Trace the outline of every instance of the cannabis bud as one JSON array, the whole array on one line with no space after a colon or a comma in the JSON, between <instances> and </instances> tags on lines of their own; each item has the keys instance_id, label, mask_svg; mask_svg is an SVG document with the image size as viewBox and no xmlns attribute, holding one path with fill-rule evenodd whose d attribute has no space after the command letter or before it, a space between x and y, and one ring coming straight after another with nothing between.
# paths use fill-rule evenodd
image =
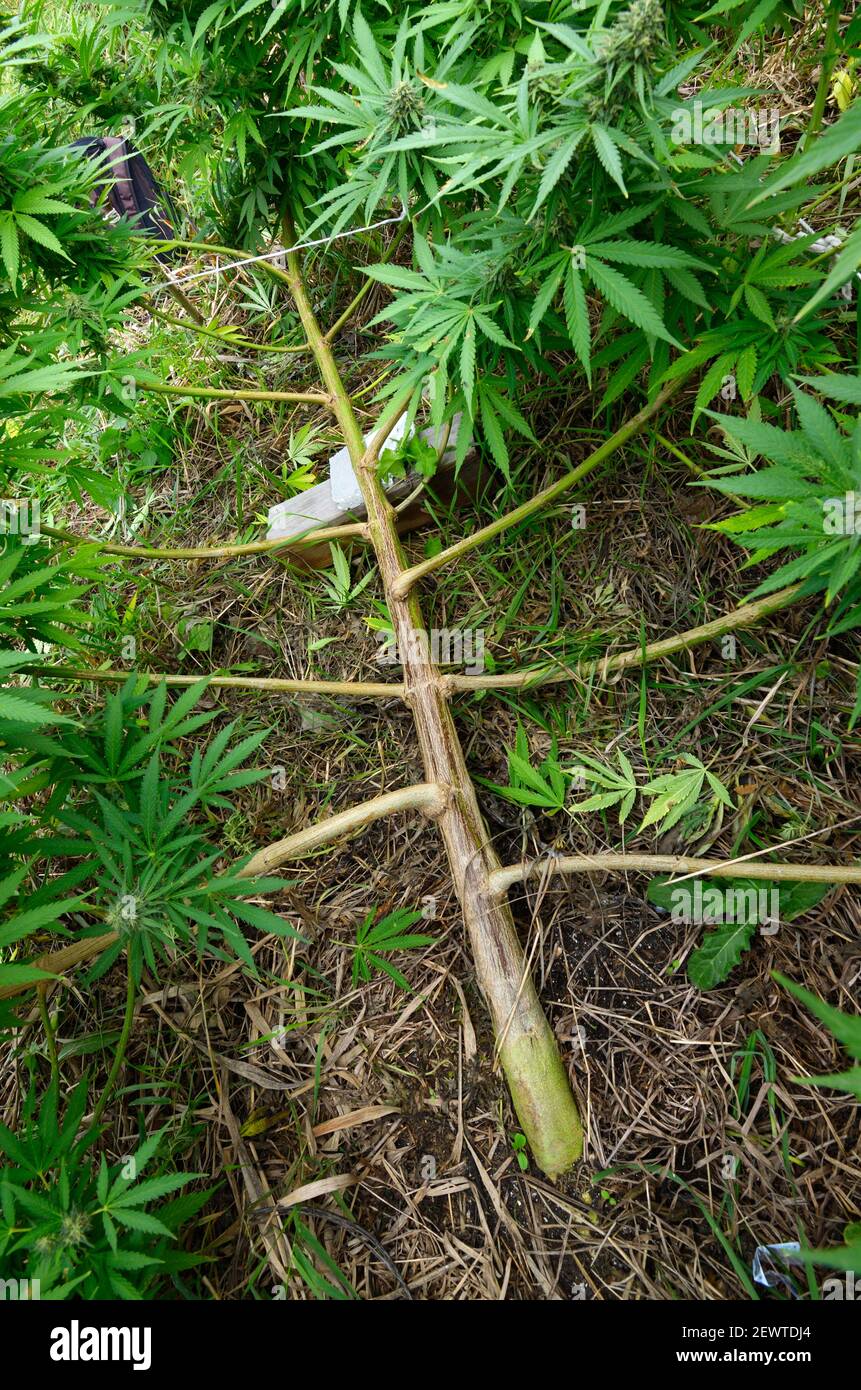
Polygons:
<instances>
[{"instance_id":1,"label":"cannabis bud","mask_svg":"<svg viewBox=\"0 0 861 1390\"><path fill-rule=\"evenodd\" d=\"M401 133L411 130L420 129L423 123L425 106L422 90L415 84L406 80L397 83L391 90L386 100L386 112L393 126Z\"/></svg>"},{"instance_id":2,"label":"cannabis bud","mask_svg":"<svg viewBox=\"0 0 861 1390\"><path fill-rule=\"evenodd\" d=\"M650 57L662 41L664 32L664 14L660 0L634 0L633 4L619 16L616 22L608 31L600 50L600 56L606 64L635 63L642 62Z\"/></svg>"},{"instance_id":3,"label":"cannabis bud","mask_svg":"<svg viewBox=\"0 0 861 1390\"><path fill-rule=\"evenodd\" d=\"M72 1209L63 1216L58 1233L58 1243L64 1247L75 1246L87 1243L86 1233L90 1223L90 1217L85 1213Z\"/></svg>"},{"instance_id":4,"label":"cannabis bud","mask_svg":"<svg viewBox=\"0 0 861 1390\"><path fill-rule=\"evenodd\" d=\"M140 903L137 895L130 893L125 893L113 903L107 914L107 924L111 929L121 934L132 934L137 929Z\"/></svg>"}]
</instances>

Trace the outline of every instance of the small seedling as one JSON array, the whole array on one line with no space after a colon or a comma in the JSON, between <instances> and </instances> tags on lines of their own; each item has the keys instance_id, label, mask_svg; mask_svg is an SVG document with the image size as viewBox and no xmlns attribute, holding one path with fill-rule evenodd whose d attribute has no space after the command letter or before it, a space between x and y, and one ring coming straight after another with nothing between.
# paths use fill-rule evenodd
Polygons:
<instances>
[{"instance_id":1,"label":"small seedling","mask_svg":"<svg viewBox=\"0 0 861 1390\"><path fill-rule=\"evenodd\" d=\"M408 929L423 918L423 912L402 908L375 920L378 909L373 909L357 929L352 968L352 987L356 988L360 981L369 981L374 971L385 973L407 992L412 992L412 988L402 973L384 956L394 951L412 949L432 945L436 938L423 934L410 933Z\"/></svg>"},{"instance_id":2,"label":"small seedling","mask_svg":"<svg viewBox=\"0 0 861 1390\"><path fill-rule=\"evenodd\" d=\"M415 434L400 441L396 449L386 449L381 454L378 467L381 481L385 484L398 479L404 479L411 471L417 471L424 479L429 480L436 472L438 460L437 449L420 435Z\"/></svg>"},{"instance_id":3,"label":"small seedling","mask_svg":"<svg viewBox=\"0 0 861 1390\"><path fill-rule=\"evenodd\" d=\"M526 1151L527 1145L525 1134L518 1132L512 1136L512 1147L520 1170L524 1172L528 1170L529 1163Z\"/></svg>"},{"instance_id":4,"label":"small seedling","mask_svg":"<svg viewBox=\"0 0 861 1390\"><path fill-rule=\"evenodd\" d=\"M537 769L531 764L527 735L519 722L514 749L508 751L509 784L505 786L497 785L479 777L475 779L505 799L520 805L537 808L548 814L556 814L564 808L570 780L569 776L561 769L558 759L558 745L554 736L550 752Z\"/></svg>"},{"instance_id":5,"label":"small seedling","mask_svg":"<svg viewBox=\"0 0 861 1390\"><path fill-rule=\"evenodd\" d=\"M353 584L349 561L342 547L336 544L330 544L330 551L332 558L333 572L321 574L321 581L327 593L326 605L339 612L349 608L358 598L374 577L374 571L370 569L357 584Z\"/></svg>"}]
</instances>

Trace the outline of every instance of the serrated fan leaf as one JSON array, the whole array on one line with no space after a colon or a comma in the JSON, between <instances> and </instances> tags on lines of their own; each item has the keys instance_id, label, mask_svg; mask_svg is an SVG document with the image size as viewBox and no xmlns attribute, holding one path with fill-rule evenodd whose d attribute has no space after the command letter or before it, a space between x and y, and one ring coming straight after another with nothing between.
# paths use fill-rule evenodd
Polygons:
<instances>
[{"instance_id":1,"label":"serrated fan leaf","mask_svg":"<svg viewBox=\"0 0 861 1390\"><path fill-rule=\"evenodd\" d=\"M10 281L14 289L16 283L20 259L18 231L13 218L8 214L3 214L0 218L0 253Z\"/></svg>"},{"instance_id":2,"label":"serrated fan leaf","mask_svg":"<svg viewBox=\"0 0 861 1390\"><path fill-rule=\"evenodd\" d=\"M44 980L57 978L49 972L30 965L13 964L0 964L0 986L16 986L29 984Z\"/></svg>"},{"instance_id":3,"label":"serrated fan leaf","mask_svg":"<svg viewBox=\"0 0 861 1390\"><path fill-rule=\"evenodd\" d=\"M620 790L616 790L604 793L596 793L581 802L570 804L570 810L574 813L583 813L608 808L615 805L623 799L626 793Z\"/></svg>"},{"instance_id":4,"label":"serrated fan leaf","mask_svg":"<svg viewBox=\"0 0 861 1390\"><path fill-rule=\"evenodd\" d=\"M786 989L802 1002L829 1030L856 1060L861 1060L861 1014L850 1015L833 1007L808 990L778 972L774 972L774 978Z\"/></svg>"},{"instance_id":5,"label":"serrated fan leaf","mask_svg":"<svg viewBox=\"0 0 861 1390\"><path fill-rule=\"evenodd\" d=\"M666 775L653 779L642 787L643 795L655 797L639 827L639 832L658 823L663 831L670 830L696 802L705 777L705 769L697 767L686 771Z\"/></svg>"},{"instance_id":6,"label":"serrated fan leaf","mask_svg":"<svg viewBox=\"0 0 861 1390\"><path fill-rule=\"evenodd\" d=\"M706 264L688 253L670 246L660 243L630 239L612 242L601 241L595 242L590 239L586 243L587 252L602 259L638 267L668 268L679 269L690 268L709 269Z\"/></svg>"},{"instance_id":7,"label":"serrated fan leaf","mask_svg":"<svg viewBox=\"0 0 861 1390\"><path fill-rule=\"evenodd\" d=\"M392 288L414 290L428 292L431 288L427 279L420 273L398 265L375 265L363 268L363 272L367 277Z\"/></svg>"},{"instance_id":8,"label":"serrated fan leaf","mask_svg":"<svg viewBox=\"0 0 861 1390\"><path fill-rule=\"evenodd\" d=\"M619 272L587 255L588 273L596 287L612 307L631 322L653 336L668 342L675 347L680 346L665 327L652 303L635 284Z\"/></svg>"},{"instance_id":9,"label":"serrated fan leaf","mask_svg":"<svg viewBox=\"0 0 861 1390\"><path fill-rule=\"evenodd\" d=\"M856 1067L842 1073L805 1077L797 1077L793 1079L803 1084L824 1087L844 1091L854 1096L861 1102L861 1067ZM857 1246L859 1263L857 1267L861 1273L861 1243Z\"/></svg>"},{"instance_id":10,"label":"serrated fan leaf","mask_svg":"<svg viewBox=\"0 0 861 1390\"><path fill-rule=\"evenodd\" d=\"M588 129L596 152L602 166L618 186L627 199L628 194L625 186L621 160L618 147L607 128L597 123L592 123Z\"/></svg>"},{"instance_id":11,"label":"serrated fan leaf","mask_svg":"<svg viewBox=\"0 0 861 1390\"><path fill-rule=\"evenodd\" d=\"M549 274L539 289L532 307L530 314L527 338L532 336L550 305L557 291L566 269L567 258L563 258L561 262Z\"/></svg>"},{"instance_id":12,"label":"serrated fan leaf","mask_svg":"<svg viewBox=\"0 0 861 1390\"><path fill-rule=\"evenodd\" d=\"M510 751L508 755L509 771L512 777L516 777L526 786L546 796L550 790L548 784L526 759L520 756L515 751Z\"/></svg>"},{"instance_id":13,"label":"serrated fan leaf","mask_svg":"<svg viewBox=\"0 0 861 1390\"><path fill-rule=\"evenodd\" d=\"M579 145L585 132L580 130L563 141L551 156L546 164L536 198L528 219L530 221L562 177Z\"/></svg>"},{"instance_id":14,"label":"serrated fan leaf","mask_svg":"<svg viewBox=\"0 0 861 1390\"><path fill-rule=\"evenodd\" d=\"M861 406L861 376L839 375L835 374L822 376L801 376L797 379L829 398L840 402Z\"/></svg>"},{"instance_id":15,"label":"serrated fan leaf","mask_svg":"<svg viewBox=\"0 0 861 1390\"><path fill-rule=\"evenodd\" d=\"M840 119L816 137L809 149L784 161L775 175L764 182L747 204L748 210L768 199L774 194L793 185L804 186L817 174L861 148L861 103L856 102Z\"/></svg>"},{"instance_id":16,"label":"serrated fan leaf","mask_svg":"<svg viewBox=\"0 0 861 1390\"><path fill-rule=\"evenodd\" d=\"M30 215L18 213L16 217L16 223L19 230L38 243L60 255L65 259L69 259L54 232L43 223Z\"/></svg>"},{"instance_id":17,"label":"serrated fan leaf","mask_svg":"<svg viewBox=\"0 0 861 1390\"><path fill-rule=\"evenodd\" d=\"M479 382L480 420L483 434L495 462L505 477L509 477L509 456L505 441L504 434L490 398L487 393L482 390Z\"/></svg>"},{"instance_id":18,"label":"serrated fan leaf","mask_svg":"<svg viewBox=\"0 0 861 1390\"><path fill-rule=\"evenodd\" d=\"M65 914L79 910L86 901L82 898L74 898L45 903L15 915L0 927L0 947L7 946L22 939L50 923L55 923Z\"/></svg>"},{"instance_id":19,"label":"serrated fan leaf","mask_svg":"<svg viewBox=\"0 0 861 1390\"><path fill-rule=\"evenodd\" d=\"M800 425L816 452L834 468L838 471L847 460L848 451L847 442L827 409L805 392L793 388L793 394Z\"/></svg>"},{"instance_id":20,"label":"serrated fan leaf","mask_svg":"<svg viewBox=\"0 0 861 1390\"><path fill-rule=\"evenodd\" d=\"M691 415L691 429L692 433L697 419L719 393L726 377L734 366L734 355L730 353L721 356L714 362L704 376L698 389Z\"/></svg>"},{"instance_id":21,"label":"serrated fan leaf","mask_svg":"<svg viewBox=\"0 0 861 1390\"><path fill-rule=\"evenodd\" d=\"M470 321L466 327L461 347L460 360L460 374L467 410L471 417L473 413L473 402L475 390L475 374L476 340L474 323Z\"/></svg>"},{"instance_id":22,"label":"serrated fan leaf","mask_svg":"<svg viewBox=\"0 0 861 1390\"><path fill-rule=\"evenodd\" d=\"M8 687L1 687L0 692L0 718L33 725L56 725L60 724L75 726L76 720L58 713L49 705L45 705L38 697L38 692L29 692L25 690L12 692ZM33 694L38 698L27 698Z\"/></svg>"},{"instance_id":23,"label":"serrated fan leaf","mask_svg":"<svg viewBox=\"0 0 861 1390\"><path fill-rule=\"evenodd\" d=\"M56 199L52 197L42 189L34 188L15 195L13 202L13 211L17 213L44 214L74 213L75 209L69 204Z\"/></svg>"},{"instance_id":24,"label":"serrated fan leaf","mask_svg":"<svg viewBox=\"0 0 861 1390\"><path fill-rule=\"evenodd\" d=\"M290 937L302 940L302 936L292 924L284 918L269 910L247 902L241 899L232 899L230 905L230 911L249 924L266 933L273 933L280 936Z\"/></svg>"},{"instance_id":25,"label":"serrated fan leaf","mask_svg":"<svg viewBox=\"0 0 861 1390\"><path fill-rule=\"evenodd\" d=\"M111 1215L116 1222L134 1231L163 1236L173 1239L173 1233L160 1221L150 1214L131 1209L112 1210Z\"/></svg>"},{"instance_id":26,"label":"serrated fan leaf","mask_svg":"<svg viewBox=\"0 0 861 1390\"><path fill-rule=\"evenodd\" d=\"M584 369L591 385L591 330L588 311L588 306L581 276L572 261L569 265L564 285L564 303L566 323L573 348Z\"/></svg>"},{"instance_id":27,"label":"serrated fan leaf","mask_svg":"<svg viewBox=\"0 0 861 1390\"><path fill-rule=\"evenodd\" d=\"M746 403L750 402L757 365L757 350L755 345L751 344L740 353L736 363L735 372L738 388L742 398Z\"/></svg>"},{"instance_id":28,"label":"serrated fan leaf","mask_svg":"<svg viewBox=\"0 0 861 1390\"><path fill-rule=\"evenodd\" d=\"M120 1211L156 1200L185 1186L190 1182L205 1175L199 1173L181 1174L171 1173L148 1179L122 1191L117 1195L111 1194L110 1211L113 1216L119 1219Z\"/></svg>"},{"instance_id":29,"label":"serrated fan leaf","mask_svg":"<svg viewBox=\"0 0 861 1390\"><path fill-rule=\"evenodd\" d=\"M744 285L744 295L746 303L752 314L773 332L777 333L777 327L768 301L763 293L755 285L748 284Z\"/></svg>"}]
</instances>

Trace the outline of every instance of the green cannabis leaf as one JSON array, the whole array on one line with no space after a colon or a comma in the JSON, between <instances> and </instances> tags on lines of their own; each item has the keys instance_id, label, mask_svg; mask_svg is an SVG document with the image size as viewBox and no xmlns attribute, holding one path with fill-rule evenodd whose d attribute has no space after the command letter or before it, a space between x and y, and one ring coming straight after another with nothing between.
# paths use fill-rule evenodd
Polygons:
<instances>
[{"instance_id":1,"label":"green cannabis leaf","mask_svg":"<svg viewBox=\"0 0 861 1390\"><path fill-rule=\"evenodd\" d=\"M664 774L652 779L642 787L642 795L654 798L637 831L656 825L660 832L668 831L693 810L699 803L704 784L708 786L712 794L709 805L711 815L722 807L733 809L733 802L727 790L717 777L706 768L699 759L691 755L682 755L680 760L687 765L685 770Z\"/></svg>"},{"instance_id":2,"label":"green cannabis leaf","mask_svg":"<svg viewBox=\"0 0 861 1390\"><path fill-rule=\"evenodd\" d=\"M856 526L855 495L861 496L861 420L846 434L826 408L809 394L794 387L793 394L800 427L791 431L756 420L716 415L712 416L731 440L768 460L770 465L752 472L724 471L701 484L727 494L751 499L756 505L711 526L750 552L749 566L786 551L795 555L772 571L751 593L754 598L791 583L803 583L806 592L825 591L826 606L845 593L844 612L855 608L861 598L861 525Z\"/></svg>"},{"instance_id":3,"label":"green cannabis leaf","mask_svg":"<svg viewBox=\"0 0 861 1390\"><path fill-rule=\"evenodd\" d=\"M421 933L412 933L407 930L424 917L421 911L402 908L380 917L376 916L378 909L373 909L358 927L353 952L352 985L355 989L359 982L370 980L374 970L387 974L402 989L412 993L412 988L404 975L387 957L391 952L418 948L433 944L435 938Z\"/></svg>"},{"instance_id":4,"label":"green cannabis leaf","mask_svg":"<svg viewBox=\"0 0 861 1390\"><path fill-rule=\"evenodd\" d=\"M537 808L552 815L564 809L570 778L559 765L558 742L554 737L549 754L536 769L532 764L527 736L522 724L518 722L514 748L507 751L509 784L505 786L499 785L482 778L476 780L505 799L520 805Z\"/></svg>"},{"instance_id":5,"label":"green cannabis leaf","mask_svg":"<svg viewBox=\"0 0 861 1390\"><path fill-rule=\"evenodd\" d=\"M579 754L577 766L572 772L599 790L582 802L573 803L569 808L572 813L578 814L618 806L619 823L624 824L633 806L638 790L634 770L627 756L617 747L616 756L619 766L619 771L584 754Z\"/></svg>"}]
</instances>

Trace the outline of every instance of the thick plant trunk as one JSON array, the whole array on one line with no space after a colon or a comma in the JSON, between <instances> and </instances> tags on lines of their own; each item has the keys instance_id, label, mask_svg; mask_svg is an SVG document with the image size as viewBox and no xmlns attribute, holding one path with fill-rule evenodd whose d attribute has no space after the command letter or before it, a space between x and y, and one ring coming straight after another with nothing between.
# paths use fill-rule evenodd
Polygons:
<instances>
[{"instance_id":1,"label":"thick plant trunk","mask_svg":"<svg viewBox=\"0 0 861 1390\"><path fill-rule=\"evenodd\" d=\"M520 1124L539 1167L554 1178L578 1160L582 1151L582 1128L556 1041L539 1003L506 897L490 888L490 874L501 867L485 828L446 696L445 678L430 658L424 623L417 593L399 594L397 580L408 569L396 530L394 512L378 479L377 458L382 440L367 448L330 349L314 319L294 253L288 257L288 279L308 340L313 350L339 422L365 500L369 531L397 641L406 698L413 712L427 782L445 789L445 805L434 815L443 836L454 885L462 909L478 980L493 1022L497 1048Z\"/></svg>"},{"instance_id":2,"label":"thick plant trunk","mask_svg":"<svg viewBox=\"0 0 861 1390\"><path fill-rule=\"evenodd\" d=\"M489 874L500 866L482 818L438 669L429 658L428 643L414 636L426 632L418 597L398 598L393 591L393 580L406 566L391 511L378 480L375 459L361 467L360 481L368 510L370 530L401 659L406 699L412 709L427 780L448 789L448 803L438 819L470 943L477 978L491 1015L497 1047L518 1117L539 1167L554 1177L579 1158L583 1144L580 1123L554 1036L543 1013L521 949L507 896L490 891Z\"/></svg>"}]
</instances>

